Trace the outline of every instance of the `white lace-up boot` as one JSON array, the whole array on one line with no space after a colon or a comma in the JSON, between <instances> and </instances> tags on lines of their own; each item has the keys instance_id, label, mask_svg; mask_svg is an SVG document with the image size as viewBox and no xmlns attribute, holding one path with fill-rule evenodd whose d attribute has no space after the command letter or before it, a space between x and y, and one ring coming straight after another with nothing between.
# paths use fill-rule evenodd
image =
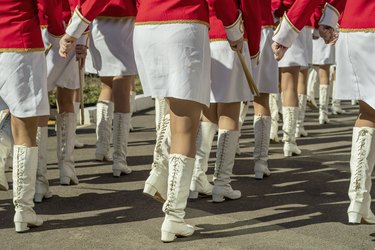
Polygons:
<instances>
[{"instance_id":1,"label":"white lace-up boot","mask_svg":"<svg viewBox=\"0 0 375 250\"><path fill-rule=\"evenodd\" d=\"M304 123L306 107L307 96L302 94L299 94L298 97L299 102L298 113L297 123L296 134L295 136L298 137L306 137L308 134L306 130L305 132Z\"/></svg>"},{"instance_id":2,"label":"white lace-up boot","mask_svg":"<svg viewBox=\"0 0 375 250\"><path fill-rule=\"evenodd\" d=\"M353 127L353 134L350 165L351 177L348 193L351 202L348 211L348 215L349 223L358 224L363 218L364 222L374 224L375 222L375 217L371 210L371 197L370 195L372 183L372 173L374 169L375 159L375 129L366 127L358 128L360 127Z\"/></svg>"},{"instance_id":3,"label":"white lace-up boot","mask_svg":"<svg viewBox=\"0 0 375 250\"><path fill-rule=\"evenodd\" d=\"M316 67L312 67L310 71L309 72L307 88L307 105L313 110L317 110L318 108L317 104L315 100L315 89L319 84L319 80L318 73Z\"/></svg>"},{"instance_id":4,"label":"white lace-up boot","mask_svg":"<svg viewBox=\"0 0 375 250\"><path fill-rule=\"evenodd\" d=\"M51 198L52 194L49 190L49 184L47 176L47 154L48 132L48 127L38 127L37 134L38 155L37 174L36 182L35 191L34 201L38 203L42 202L43 198Z\"/></svg>"},{"instance_id":5,"label":"white lace-up boot","mask_svg":"<svg viewBox=\"0 0 375 250\"><path fill-rule=\"evenodd\" d=\"M136 92L134 91L130 91L129 103L130 107L130 114L131 114L130 116L131 118L135 110L136 106L135 98L136 96ZM129 124L130 131L133 131L133 127L130 120L130 126Z\"/></svg>"},{"instance_id":6,"label":"white lace-up boot","mask_svg":"<svg viewBox=\"0 0 375 250\"><path fill-rule=\"evenodd\" d=\"M185 214L185 210L189 193L189 188L191 181L195 159L179 154L173 154L169 156L168 192L167 199L163 206L163 211L165 214L165 218L161 228L161 240L164 242L173 242L177 236L191 236L194 232L194 227L188 224L184 220Z\"/></svg>"},{"instance_id":7,"label":"white lace-up boot","mask_svg":"<svg viewBox=\"0 0 375 250\"><path fill-rule=\"evenodd\" d=\"M239 119L239 137L241 136L241 130L246 118L247 113L249 108L249 103L247 102L241 102L240 112ZM240 155L241 153L241 147L240 149L239 138L236 149L236 155Z\"/></svg>"},{"instance_id":8,"label":"white lace-up boot","mask_svg":"<svg viewBox=\"0 0 375 250\"><path fill-rule=\"evenodd\" d=\"M13 165L13 201L15 208L15 213L14 220L16 232L24 232L30 229L29 227L41 226L43 224L43 220L37 215L33 209L34 205L33 199L34 197L38 156L38 147L29 147L16 145L14 146Z\"/></svg>"},{"instance_id":9,"label":"white lace-up boot","mask_svg":"<svg viewBox=\"0 0 375 250\"><path fill-rule=\"evenodd\" d=\"M114 106L113 102L109 101L100 101L97 103L96 136L97 136L96 147L95 159L98 161L112 161L112 156L110 152L110 143L112 136L112 122L113 118Z\"/></svg>"},{"instance_id":10,"label":"white lace-up boot","mask_svg":"<svg viewBox=\"0 0 375 250\"><path fill-rule=\"evenodd\" d=\"M255 178L259 180L263 179L263 176L269 176L271 173L268 167L268 154L270 141L271 117L269 116L264 116L254 115L254 135L255 139L254 152L254 157L255 167L254 165Z\"/></svg>"},{"instance_id":11,"label":"white lace-up boot","mask_svg":"<svg viewBox=\"0 0 375 250\"><path fill-rule=\"evenodd\" d=\"M72 184L77 185L79 182L75 172L74 154L74 147L75 139L74 141L75 129L75 120L74 113L63 113L57 115L57 153L58 165L60 172L60 185L68 185Z\"/></svg>"},{"instance_id":12,"label":"white lace-up boot","mask_svg":"<svg viewBox=\"0 0 375 250\"><path fill-rule=\"evenodd\" d=\"M143 193L151 197L160 202L164 203L167 198L167 187L168 171L168 167L170 144L170 115L166 114L162 120L160 124L159 132L157 134L156 144L154 149L154 153L152 167L150 174L145 183Z\"/></svg>"},{"instance_id":13,"label":"white lace-up boot","mask_svg":"<svg viewBox=\"0 0 375 250\"><path fill-rule=\"evenodd\" d=\"M298 147L296 143L295 132L296 134L296 121L298 109L298 107L283 107L283 129L284 137L283 135L284 149L284 156L289 157L287 156L297 155L301 154L301 150Z\"/></svg>"},{"instance_id":14,"label":"white lace-up boot","mask_svg":"<svg viewBox=\"0 0 375 250\"><path fill-rule=\"evenodd\" d=\"M336 82L334 79L332 82L333 86L331 87L333 88L331 108L332 112L332 114L336 115L339 114L345 114L346 112L346 111L342 109L341 105L341 101L336 99L335 97L336 87Z\"/></svg>"},{"instance_id":15,"label":"white lace-up boot","mask_svg":"<svg viewBox=\"0 0 375 250\"><path fill-rule=\"evenodd\" d=\"M235 147L238 139L239 131L230 131L222 129L219 129L218 138L217 154L216 159L214 176L213 180L214 186L212 193L213 201L216 202L221 202L225 200L225 198L234 199L239 199L241 196L241 192L238 190L233 190L230 184L232 172L234 164L235 154Z\"/></svg>"},{"instance_id":16,"label":"white lace-up boot","mask_svg":"<svg viewBox=\"0 0 375 250\"><path fill-rule=\"evenodd\" d=\"M278 134L278 130L279 124L278 125L279 115L277 103L276 97L277 98L276 94L270 94L269 100L269 104L271 113L271 120L270 139L275 142L278 143L280 140Z\"/></svg>"},{"instance_id":17,"label":"white lace-up boot","mask_svg":"<svg viewBox=\"0 0 375 250\"><path fill-rule=\"evenodd\" d=\"M218 126L216 124L209 122L201 122L200 127L197 138L197 149L192 180L190 187L190 191L189 198L192 199L197 199L199 193L207 195L211 195L213 187L209 181L208 181L206 173L208 169L208 162L211 150L214 137L217 131Z\"/></svg>"},{"instance_id":18,"label":"white lace-up boot","mask_svg":"<svg viewBox=\"0 0 375 250\"><path fill-rule=\"evenodd\" d=\"M331 121L328 118L328 106L329 94L329 90L328 92L329 85L320 85L320 89L319 108L319 124L327 124Z\"/></svg>"},{"instance_id":19,"label":"white lace-up boot","mask_svg":"<svg viewBox=\"0 0 375 250\"><path fill-rule=\"evenodd\" d=\"M13 141L12 137L10 119L11 119L10 114L11 113L7 113L1 120L0 125L0 190L7 191L9 188L8 182L5 175L6 165L7 160L11 152Z\"/></svg>"},{"instance_id":20,"label":"white lace-up boot","mask_svg":"<svg viewBox=\"0 0 375 250\"><path fill-rule=\"evenodd\" d=\"M127 155L127 148L129 136L129 132L131 115L130 113L114 113L113 126L113 146L114 150L113 155L113 164L112 169L114 177L118 177L122 174L129 174L133 171L128 167L126 159Z\"/></svg>"},{"instance_id":21,"label":"white lace-up boot","mask_svg":"<svg viewBox=\"0 0 375 250\"><path fill-rule=\"evenodd\" d=\"M168 115L169 108L167 103L165 99L163 98L155 98L155 119L156 133L158 133L161 125L161 123L164 118L167 113Z\"/></svg>"},{"instance_id":22,"label":"white lace-up boot","mask_svg":"<svg viewBox=\"0 0 375 250\"><path fill-rule=\"evenodd\" d=\"M76 126L77 124L77 117L80 113L80 102L75 102L74 105L74 112L76 120ZM75 148L82 148L86 145L85 144L79 141L76 135L76 132L75 134Z\"/></svg>"}]
</instances>

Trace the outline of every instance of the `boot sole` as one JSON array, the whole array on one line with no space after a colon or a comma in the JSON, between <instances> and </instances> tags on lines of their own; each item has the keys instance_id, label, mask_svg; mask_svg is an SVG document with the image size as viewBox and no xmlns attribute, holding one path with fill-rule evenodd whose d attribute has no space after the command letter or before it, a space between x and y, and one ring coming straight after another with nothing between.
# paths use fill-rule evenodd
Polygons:
<instances>
[{"instance_id":1,"label":"boot sole","mask_svg":"<svg viewBox=\"0 0 375 250\"><path fill-rule=\"evenodd\" d=\"M161 194L158 192L156 188L151 185L146 183L144 188L143 190L143 194L154 199L155 200L162 203L165 203L166 200L162 198Z\"/></svg>"}]
</instances>

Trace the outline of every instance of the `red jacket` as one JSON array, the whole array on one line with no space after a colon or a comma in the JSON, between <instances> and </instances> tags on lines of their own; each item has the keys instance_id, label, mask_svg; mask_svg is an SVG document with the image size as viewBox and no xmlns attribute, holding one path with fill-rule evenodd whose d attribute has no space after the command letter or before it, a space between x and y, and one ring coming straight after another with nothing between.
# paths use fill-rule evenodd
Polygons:
<instances>
[{"instance_id":1,"label":"red jacket","mask_svg":"<svg viewBox=\"0 0 375 250\"><path fill-rule=\"evenodd\" d=\"M120 18L135 17L137 13L136 5L136 1L134 0L111 0L109 4L105 7L98 17L103 18Z\"/></svg>"},{"instance_id":2,"label":"red jacket","mask_svg":"<svg viewBox=\"0 0 375 250\"><path fill-rule=\"evenodd\" d=\"M249 48L251 57L256 57L260 50L261 28L262 19L261 12L261 2L265 0L241 0L241 10L242 10L245 29L245 33L247 34L249 41Z\"/></svg>"},{"instance_id":3,"label":"red jacket","mask_svg":"<svg viewBox=\"0 0 375 250\"><path fill-rule=\"evenodd\" d=\"M38 18L38 7L35 0L2 0L0 6L0 52L23 52L40 51L44 50L44 47L41 35L40 26Z\"/></svg>"},{"instance_id":4,"label":"red jacket","mask_svg":"<svg viewBox=\"0 0 375 250\"><path fill-rule=\"evenodd\" d=\"M359 31L367 32L365 31L375 32L375 1L371 0L346 0L345 10L342 15L341 24L340 28L342 32ZM343 9L342 2L341 6L335 5L335 6L339 11Z\"/></svg>"},{"instance_id":5,"label":"red jacket","mask_svg":"<svg viewBox=\"0 0 375 250\"><path fill-rule=\"evenodd\" d=\"M55 36L60 36L64 35L65 31L63 15L63 1L68 1L66 0L39 0L38 4L40 25L47 28L49 33Z\"/></svg>"},{"instance_id":6,"label":"red jacket","mask_svg":"<svg viewBox=\"0 0 375 250\"><path fill-rule=\"evenodd\" d=\"M155 24L172 23L189 22L202 23L208 25L209 21L209 16L208 5L212 8L218 18L222 21L225 26L228 26L232 24L236 21L238 16L237 5L235 0L159 0L137 0L138 12L136 19L137 24Z\"/></svg>"},{"instance_id":7,"label":"red jacket","mask_svg":"<svg viewBox=\"0 0 375 250\"><path fill-rule=\"evenodd\" d=\"M274 25L274 17L273 19L271 4L271 0L262 0L260 1L261 5L261 23L262 27L273 27Z\"/></svg>"}]
</instances>

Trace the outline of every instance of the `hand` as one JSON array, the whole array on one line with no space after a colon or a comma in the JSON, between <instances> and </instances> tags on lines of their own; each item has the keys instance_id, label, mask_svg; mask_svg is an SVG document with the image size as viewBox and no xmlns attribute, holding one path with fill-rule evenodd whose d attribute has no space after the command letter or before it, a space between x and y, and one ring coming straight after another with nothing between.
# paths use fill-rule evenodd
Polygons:
<instances>
[{"instance_id":1,"label":"hand","mask_svg":"<svg viewBox=\"0 0 375 250\"><path fill-rule=\"evenodd\" d=\"M83 69L85 64L85 60L87 55L87 47L81 44L77 44L79 45L76 45L76 60L78 61L80 69Z\"/></svg>"},{"instance_id":2,"label":"hand","mask_svg":"<svg viewBox=\"0 0 375 250\"><path fill-rule=\"evenodd\" d=\"M339 33L331 27L329 26L324 25L320 25L319 28L319 32L320 36L324 39L326 44L330 44L333 45L337 42L339 35Z\"/></svg>"},{"instance_id":3,"label":"hand","mask_svg":"<svg viewBox=\"0 0 375 250\"><path fill-rule=\"evenodd\" d=\"M232 41L228 40L229 43L232 49L232 50L242 52L243 46L243 38L240 39L236 41Z\"/></svg>"},{"instance_id":4,"label":"hand","mask_svg":"<svg viewBox=\"0 0 375 250\"><path fill-rule=\"evenodd\" d=\"M280 61L282 59L288 48L276 42L275 41L272 45L272 49L274 54L274 58L278 61Z\"/></svg>"},{"instance_id":5,"label":"hand","mask_svg":"<svg viewBox=\"0 0 375 250\"><path fill-rule=\"evenodd\" d=\"M69 53L74 50L76 42L77 39L68 35L69 34L65 34L60 40L60 46L59 53L61 57L66 58Z\"/></svg>"}]
</instances>

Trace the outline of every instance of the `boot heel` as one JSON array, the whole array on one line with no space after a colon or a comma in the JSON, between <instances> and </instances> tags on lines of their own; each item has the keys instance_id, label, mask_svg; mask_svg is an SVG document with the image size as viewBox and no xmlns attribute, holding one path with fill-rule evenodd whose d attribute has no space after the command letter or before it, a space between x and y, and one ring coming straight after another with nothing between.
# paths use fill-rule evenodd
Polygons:
<instances>
[{"instance_id":1,"label":"boot heel","mask_svg":"<svg viewBox=\"0 0 375 250\"><path fill-rule=\"evenodd\" d=\"M146 183L143 190L143 194L148 195L146 196L154 197L157 191L157 189L153 186L149 184Z\"/></svg>"},{"instance_id":2,"label":"boot heel","mask_svg":"<svg viewBox=\"0 0 375 250\"><path fill-rule=\"evenodd\" d=\"M292 155L292 151L284 151L284 156L287 157L291 157Z\"/></svg>"},{"instance_id":3,"label":"boot heel","mask_svg":"<svg viewBox=\"0 0 375 250\"><path fill-rule=\"evenodd\" d=\"M348 213L348 216L349 224L359 224L361 223L362 215L359 213L352 212Z\"/></svg>"},{"instance_id":4,"label":"boot heel","mask_svg":"<svg viewBox=\"0 0 375 250\"><path fill-rule=\"evenodd\" d=\"M15 222L15 231L19 233L21 233L29 230L31 228L29 228L27 223L21 222Z\"/></svg>"},{"instance_id":5,"label":"boot heel","mask_svg":"<svg viewBox=\"0 0 375 250\"><path fill-rule=\"evenodd\" d=\"M34 202L39 203L41 203L44 197L44 194L36 193L34 197Z\"/></svg>"},{"instance_id":6,"label":"boot heel","mask_svg":"<svg viewBox=\"0 0 375 250\"><path fill-rule=\"evenodd\" d=\"M262 180L264 175L264 172L255 172L255 179L260 180Z\"/></svg>"},{"instance_id":7,"label":"boot heel","mask_svg":"<svg viewBox=\"0 0 375 250\"><path fill-rule=\"evenodd\" d=\"M189 197L187 198L192 199L198 199L199 193L198 191L190 191L189 193Z\"/></svg>"},{"instance_id":8,"label":"boot heel","mask_svg":"<svg viewBox=\"0 0 375 250\"><path fill-rule=\"evenodd\" d=\"M161 236L161 241L166 242L171 242L175 240L176 239L176 235L173 233L162 231Z\"/></svg>"},{"instance_id":9,"label":"boot heel","mask_svg":"<svg viewBox=\"0 0 375 250\"><path fill-rule=\"evenodd\" d=\"M213 202L217 202L217 203L225 201L225 199L223 195L212 195Z\"/></svg>"},{"instance_id":10,"label":"boot heel","mask_svg":"<svg viewBox=\"0 0 375 250\"><path fill-rule=\"evenodd\" d=\"M60 177L60 184L63 185L70 185L71 181L72 180L68 177Z\"/></svg>"},{"instance_id":11,"label":"boot heel","mask_svg":"<svg viewBox=\"0 0 375 250\"><path fill-rule=\"evenodd\" d=\"M120 177L122 172L121 170L113 170L113 176L116 177Z\"/></svg>"}]
</instances>

